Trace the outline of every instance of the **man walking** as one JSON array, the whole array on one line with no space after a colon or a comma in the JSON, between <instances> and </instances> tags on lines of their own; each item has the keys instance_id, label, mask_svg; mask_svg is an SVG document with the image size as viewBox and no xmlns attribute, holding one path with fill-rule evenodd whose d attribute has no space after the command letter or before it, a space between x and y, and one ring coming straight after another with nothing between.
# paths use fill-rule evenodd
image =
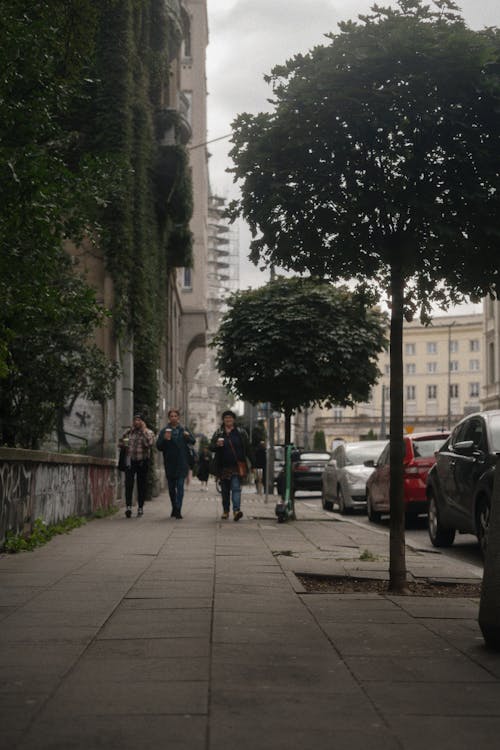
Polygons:
<instances>
[{"instance_id":1,"label":"man walking","mask_svg":"<svg viewBox=\"0 0 500 750\"><path fill-rule=\"evenodd\" d=\"M191 432L180 424L180 413L178 409L171 408L168 413L168 423L159 433L156 443L157 449L163 453L164 465L170 499L172 507L171 516L180 519L184 518L181 513L184 493L184 483L189 471L189 452L188 445L194 445L196 441Z\"/></svg>"}]
</instances>

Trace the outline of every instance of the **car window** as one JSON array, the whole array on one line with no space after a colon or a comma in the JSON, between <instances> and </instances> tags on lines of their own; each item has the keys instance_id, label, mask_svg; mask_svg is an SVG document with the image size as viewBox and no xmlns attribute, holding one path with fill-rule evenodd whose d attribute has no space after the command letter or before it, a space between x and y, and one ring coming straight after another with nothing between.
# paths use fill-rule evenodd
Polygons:
<instances>
[{"instance_id":1,"label":"car window","mask_svg":"<svg viewBox=\"0 0 500 750\"><path fill-rule=\"evenodd\" d=\"M493 452L500 452L500 415L496 415L491 417L489 421L489 425L491 438L491 448Z\"/></svg>"},{"instance_id":2,"label":"car window","mask_svg":"<svg viewBox=\"0 0 500 750\"><path fill-rule=\"evenodd\" d=\"M481 420L477 418L471 418L466 424L466 428L461 439L465 441L472 441L475 447L485 450L486 446L486 443L484 426Z\"/></svg>"},{"instance_id":3,"label":"car window","mask_svg":"<svg viewBox=\"0 0 500 750\"><path fill-rule=\"evenodd\" d=\"M377 466L382 466L386 465L390 463L390 447L391 446L387 445L382 452L380 456L377 461Z\"/></svg>"},{"instance_id":4,"label":"car window","mask_svg":"<svg viewBox=\"0 0 500 750\"><path fill-rule=\"evenodd\" d=\"M380 444L372 444L368 443L365 445L357 443L351 446L349 445L345 446L346 458L346 465L359 465L369 460L377 461L385 444L381 442Z\"/></svg>"},{"instance_id":5,"label":"car window","mask_svg":"<svg viewBox=\"0 0 500 750\"><path fill-rule=\"evenodd\" d=\"M274 448L275 460L278 461L283 461L284 459L284 448L281 446L275 446Z\"/></svg>"},{"instance_id":6,"label":"car window","mask_svg":"<svg viewBox=\"0 0 500 750\"><path fill-rule=\"evenodd\" d=\"M428 458L433 457L435 452L440 449L445 442L446 438L444 435L442 438L432 438L413 440L413 450L415 458Z\"/></svg>"},{"instance_id":7,"label":"car window","mask_svg":"<svg viewBox=\"0 0 500 750\"><path fill-rule=\"evenodd\" d=\"M310 453L305 452L300 454L300 460L309 461L330 461L330 453L314 453L310 452Z\"/></svg>"}]
</instances>

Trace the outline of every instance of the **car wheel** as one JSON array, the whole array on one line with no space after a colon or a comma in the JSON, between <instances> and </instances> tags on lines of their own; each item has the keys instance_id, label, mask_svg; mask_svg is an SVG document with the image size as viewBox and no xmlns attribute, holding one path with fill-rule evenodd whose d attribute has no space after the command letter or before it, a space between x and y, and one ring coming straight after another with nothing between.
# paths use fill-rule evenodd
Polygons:
<instances>
[{"instance_id":1,"label":"car wheel","mask_svg":"<svg viewBox=\"0 0 500 750\"><path fill-rule=\"evenodd\" d=\"M347 514L349 509L347 508L343 491L341 487L339 487L338 490L338 500L339 510L340 514L344 515Z\"/></svg>"},{"instance_id":2,"label":"car wheel","mask_svg":"<svg viewBox=\"0 0 500 750\"><path fill-rule=\"evenodd\" d=\"M428 532L432 545L436 547L447 547L452 545L455 537L456 530L451 528L444 527L440 521L438 507L434 495L430 494L429 500L428 517Z\"/></svg>"},{"instance_id":3,"label":"car wheel","mask_svg":"<svg viewBox=\"0 0 500 750\"><path fill-rule=\"evenodd\" d=\"M478 499L476 507L476 532L483 560L485 557L486 553L490 520L490 513L491 511L489 498L483 497Z\"/></svg>"},{"instance_id":4,"label":"car wheel","mask_svg":"<svg viewBox=\"0 0 500 750\"><path fill-rule=\"evenodd\" d=\"M367 512L368 520L373 523L378 523L381 519L381 513L373 509L371 495L368 491L367 496Z\"/></svg>"},{"instance_id":5,"label":"car wheel","mask_svg":"<svg viewBox=\"0 0 500 750\"><path fill-rule=\"evenodd\" d=\"M323 486L322 488L322 505L323 509L332 511L333 507L333 503L327 499L326 494L325 488Z\"/></svg>"}]
</instances>

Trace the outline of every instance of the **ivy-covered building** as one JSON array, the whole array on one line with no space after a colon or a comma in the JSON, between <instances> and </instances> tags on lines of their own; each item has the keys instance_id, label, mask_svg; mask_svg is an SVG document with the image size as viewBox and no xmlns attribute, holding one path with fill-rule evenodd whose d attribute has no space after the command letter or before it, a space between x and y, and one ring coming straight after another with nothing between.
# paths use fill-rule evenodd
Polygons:
<instances>
[{"instance_id":1,"label":"ivy-covered building","mask_svg":"<svg viewBox=\"0 0 500 750\"><path fill-rule=\"evenodd\" d=\"M135 411L143 411L152 430L162 427L169 407L178 406L187 417L188 383L204 356L206 341L206 264L208 193L205 57L208 34L206 0L101 0L96 27L91 92L83 112L86 147L92 154L109 159L116 177L101 211L99 236L69 248L86 271L88 279L111 314L106 326L99 331L98 342L111 361L118 361L121 371L113 397L100 404L78 397L67 414L58 440L73 449L86 444L90 453L114 457L118 437L129 424Z\"/></svg>"}]
</instances>

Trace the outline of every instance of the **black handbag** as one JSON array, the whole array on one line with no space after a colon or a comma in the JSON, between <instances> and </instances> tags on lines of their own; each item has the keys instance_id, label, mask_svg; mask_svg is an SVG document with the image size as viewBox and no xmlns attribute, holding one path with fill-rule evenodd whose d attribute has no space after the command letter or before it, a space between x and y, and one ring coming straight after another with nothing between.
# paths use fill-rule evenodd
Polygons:
<instances>
[{"instance_id":1,"label":"black handbag","mask_svg":"<svg viewBox=\"0 0 500 750\"><path fill-rule=\"evenodd\" d=\"M118 469L121 471L126 471L127 465L127 448L125 447L121 447L120 449L118 463Z\"/></svg>"}]
</instances>

